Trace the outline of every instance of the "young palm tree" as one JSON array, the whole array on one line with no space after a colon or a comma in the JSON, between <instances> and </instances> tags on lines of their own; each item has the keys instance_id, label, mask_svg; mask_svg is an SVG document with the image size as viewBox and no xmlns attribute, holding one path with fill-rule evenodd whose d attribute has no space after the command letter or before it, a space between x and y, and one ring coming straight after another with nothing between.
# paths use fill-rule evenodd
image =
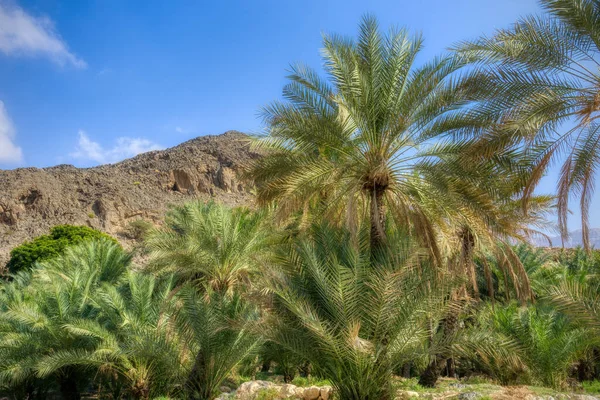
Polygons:
<instances>
[{"instance_id":1,"label":"young palm tree","mask_svg":"<svg viewBox=\"0 0 600 400\"><path fill-rule=\"evenodd\" d=\"M175 208L168 213L164 227L151 232L147 240L150 257L149 269L175 275L181 281L194 281L214 291L231 294L235 288L241 288L249 282L250 276L256 272L260 257L268 243L271 232L267 227L263 212L254 212L244 208L232 209L226 206L213 203L192 202Z\"/></svg>"},{"instance_id":2,"label":"young palm tree","mask_svg":"<svg viewBox=\"0 0 600 400\"><path fill-rule=\"evenodd\" d=\"M67 366L97 371L102 383L109 388L115 388L113 395L117 396L122 395L119 391L123 388L127 396L136 399L147 399L153 396L172 394L175 390L175 383L182 382L190 364L184 361L191 357L186 345L182 342L174 327L173 317L176 307L177 297L173 295L173 279L159 280L148 275L130 271L122 285L106 285L94 291L90 300L99 312L95 319L83 319L70 325L70 333L75 336L95 338L99 341L98 345L87 350L67 348L57 350L44 358L39 367L39 375L48 376Z\"/></svg>"},{"instance_id":3,"label":"young palm tree","mask_svg":"<svg viewBox=\"0 0 600 400\"><path fill-rule=\"evenodd\" d=\"M478 63L480 67L474 76L473 87L477 87L483 100L481 104L470 108L465 112L487 129L483 142L487 152L500 152L507 147L523 149L535 164L524 192L526 198L530 196L547 169L558 157L565 155L558 186L558 198L559 224L563 237L567 236L567 220L569 195L574 193L580 196L584 245L589 250L589 208L593 192L596 173L600 164L600 132L597 120L600 115L599 75L600 57L600 3L594 0L540 0L541 5L548 11L548 15L521 19L509 29L499 30L494 36L463 44L459 50L465 58ZM501 125L491 129L488 122L494 125L499 120Z\"/></svg>"},{"instance_id":4,"label":"young palm tree","mask_svg":"<svg viewBox=\"0 0 600 400\"><path fill-rule=\"evenodd\" d=\"M186 381L185 388L190 399L211 400L216 396L222 383L238 364L259 349L261 341L255 325L259 315L255 307L247 303L238 295L227 296L217 293L202 293L195 288L188 285L177 294L183 303L176 316L178 332L181 336L181 340L189 346L189 350L194 356L193 364Z\"/></svg>"},{"instance_id":5,"label":"young palm tree","mask_svg":"<svg viewBox=\"0 0 600 400\"><path fill-rule=\"evenodd\" d=\"M474 336L481 340L482 332L484 336L492 336L497 347L491 348L475 341L472 350L477 355L476 362L482 363L484 368L506 383L536 383L556 388L564 388L567 384L568 375L577 361L590 345L590 332L571 323L567 317L552 309L540 306L520 307L513 303L504 307L488 307L480 312L480 324L474 326ZM516 370L510 370L516 366Z\"/></svg>"},{"instance_id":6,"label":"young palm tree","mask_svg":"<svg viewBox=\"0 0 600 400\"><path fill-rule=\"evenodd\" d=\"M91 302L95 292L100 286L107 284L118 284L131 260L118 244L105 239L69 248L63 255L38 263L26 285L21 285L21 280L14 281L13 285L20 285L21 296L13 294L0 314L0 385L12 386L35 377L46 377L50 375L57 380L61 394L66 399L79 400L82 385L90 381L86 369L79 369L70 364L65 364L47 374L44 372L45 364L56 352L67 350L74 352L86 352L95 348L102 341L96 336L77 335L75 327L83 321L92 321L98 316L98 310Z\"/></svg>"},{"instance_id":7,"label":"young palm tree","mask_svg":"<svg viewBox=\"0 0 600 400\"><path fill-rule=\"evenodd\" d=\"M309 68L301 65L292 67L290 82L283 91L286 102L274 102L263 111L269 134L256 144L266 149L266 157L256 160L249 173L256 183L258 200L263 205L277 199L278 211L284 215L323 206L335 220L348 220L351 226L366 213L370 219L372 250L380 249L385 242L386 220L390 214L401 223L415 228L427 245L434 245L434 232L423 206L425 202L436 200L450 202L453 186L443 179L442 168L438 168L436 176L423 173L432 169L431 159L435 160L445 148L435 138L443 133L436 120L453 114L468 95L467 88L460 86L452 76L462 65L458 58L450 56L437 58L418 67L415 60L422 50L422 39L403 30L392 29L388 35L382 35L374 18L366 16L362 21L357 41L334 35L325 36L322 50L327 80ZM453 164L444 165L447 171ZM459 129L458 123L451 129Z\"/></svg>"},{"instance_id":8,"label":"young palm tree","mask_svg":"<svg viewBox=\"0 0 600 400\"><path fill-rule=\"evenodd\" d=\"M423 349L422 342L432 335L427 320L434 321L446 311L444 296L448 291L436 287L434 281L427 281L429 274L426 266L419 263L418 252L408 252L407 240L393 240L399 244L379 258L380 268L372 268L369 230L361 229L357 236L345 230L321 224L313 227L288 245L283 246L273 266L278 273L272 284L275 296L273 308L271 339L309 361L319 373L331 381L340 400L391 399L391 374L394 369L415 358L417 353Z\"/></svg>"}]
</instances>

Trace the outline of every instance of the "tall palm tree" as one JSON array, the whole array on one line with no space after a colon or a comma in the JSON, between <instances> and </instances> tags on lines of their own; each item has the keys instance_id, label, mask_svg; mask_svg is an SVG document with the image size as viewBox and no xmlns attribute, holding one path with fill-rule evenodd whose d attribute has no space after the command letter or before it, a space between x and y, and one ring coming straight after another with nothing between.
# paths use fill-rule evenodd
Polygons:
<instances>
[{"instance_id":1,"label":"tall palm tree","mask_svg":"<svg viewBox=\"0 0 600 400\"><path fill-rule=\"evenodd\" d=\"M268 229L264 211L255 212L244 208L232 208L211 202L207 204L198 201L176 207L166 215L165 226L150 233L146 242L149 252L150 260L148 268L153 271L175 275L180 281L193 281L214 291L231 294L235 288L242 288L256 272L272 231Z\"/></svg>"},{"instance_id":2,"label":"tall palm tree","mask_svg":"<svg viewBox=\"0 0 600 400\"><path fill-rule=\"evenodd\" d=\"M465 112L487 130L482 140L487 152L502 152L504 148L522 149L535 164L524 192L525 198L529 197L549 166L561 156L565 156L558 184L558 206L559 224L563 238L568 235L567 224L569 197L572 193L580 196L584 245L589 250L589 212L596 174L600 165L600 132L597 120L600 115L600 74L598 70L600 62L600 3L594 0L539 0L548 14L540 17L528 17L520 20L508 29L499 30L495 35L462 44L458 49L465 59L476 63L479 67L471 78L472 87L478 89L481 103L471 107Z\"/></svg>"},{"instance_id":3,"label":"tall palm tree","mask_svg":"<svg viewBox=\"0 0 600 400\"><path fill-rule=\"evenodd\" d=\"M421 36L412 36L405 30L392 29L388 35L381 34L376 20L368 15L361 22L357 41L331 34L324 37L322 51L326 78L304 65L293 66L289 80L283 91L286 102L274 102L263 111L268 135L259 140L257 146L266 148L266 157L256 160L249 172L256 183L259 203L266 204L277 199L278 211L283 215L305 211L313 207L323 207L338 220L347 220L352 223L369 214L372 250L380 249L385 242L386 220L389 214L402 223L419 231L424 242L433 246L435 234L422 204L436 199L450 202L449 190L457 189L442 180L444 169L439 169L435 180L423 172L432 170L431 162L453 147L444 147L436 137L445 133L437 120L451 116L468 96L468 87L463 87L452 76L462 65L461 59L451 56L440 57L420 66L415 61L421 52L423 42ZM451 129L460 129L458 122ZM454 163L443 166L448 170Z\"/></svg>"},{"instance_id":4,"label":"tall palm tree","mask_svg":"<svg viewBox=\"0 0 600 400\"><path fill-rule=\"evenodd\" d=\"M428 322L437 320L446 310L447 287L437 287L434 281L427 281L431 276L426 264L420 264L419 252L405 240L390 236L395 245L378 259L379 268L374 268L369 248L370 236L368 229L363 229L357 234L322 223L311 228L280 249L273 265L275 272L272 288L275 296L269 334L271 339L312 363L316 370L331 381L340 400L391 399L391 375L393 370L414 359L423 351L422 343L432 335ZM431 351L441 351L439 346Z\"/></svg>"}]
</instances>

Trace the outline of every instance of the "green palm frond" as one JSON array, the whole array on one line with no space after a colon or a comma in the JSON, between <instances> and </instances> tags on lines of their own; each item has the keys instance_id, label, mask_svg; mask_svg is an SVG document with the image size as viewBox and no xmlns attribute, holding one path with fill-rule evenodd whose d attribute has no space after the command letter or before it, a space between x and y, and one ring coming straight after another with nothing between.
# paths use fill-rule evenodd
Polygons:
<instances>
[{"instance_id":1,"label":"green palm frond","mask_svg":"<svg viewBox=\"0 0 600 400\"><path fill-rule=\"evenodd\" d=\"M546 16L522 18L509 29L500 30L493 36L461 44L457 50L465 59L478 65L476 70L467 80L474 89L473 104L465 113L491 122L471 132L484 132L480 137L483 146L496 150L509 148L522 149L535 164L524 191L524 197L528 199L550 165L564 157L558 188L558 208L560 229L564 239L568 235L567 224L570 196L581 197L582 222L585 248L589 250L589 205L593 194L594 182L599 166L599 133L595 121L600 114L598 88L600 81L598 70L600 63L600 30L597 23L600 19L600 7L597 2L588 0L544 0L540 2L548 12Z\"/></svg>"},{"instance_id":2,"label":"green palm frond","mask_svg":"<svg viewBox=\"0 0 600 400\"><path fill-rule=\"evenodd\" d=\"M393 236L396 245L378 257L379 268L372 268L369 231L362 228L356 235L343 229L322 224L312 226L308 231L282 248L273 262L273 267L277 272L272 283L275 297L269 337L303 359L309 360L315 368L332 382L341 398L353 399L380 398L388 393L391 371L400 365L421 356L425 357L448 348L449 343L438 341L428 349L421 346L424 340L434 335L428 322L438 320L447 312L449 287L439 287L431 280L433 272L422 259L410 251L414 247L407 239Z\"/></svg>"},{"instance_id":3,"label":"green palm frond","mask_svg":"<svg viewBox=\"0 0 600 400\"><path fill-rule=\"evenodd\" d=\"M256 274L260 259L273 236L267 225L264 211L255 212L244 208L233 209L213 203L192 202L172 209L167 216L165 227L151 233L147 241L150 258L149 270L174 275L182 281L194 280L214 290L231 293L234 288L240 288L249 282L250 277Z\"/></svg>"}]
</instances>

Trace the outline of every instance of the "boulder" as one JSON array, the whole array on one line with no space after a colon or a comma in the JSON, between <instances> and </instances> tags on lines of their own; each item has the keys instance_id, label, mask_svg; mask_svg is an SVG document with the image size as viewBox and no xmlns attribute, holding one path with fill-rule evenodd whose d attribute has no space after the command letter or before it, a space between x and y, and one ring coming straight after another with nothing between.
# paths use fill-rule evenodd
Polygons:
<instances>
[{"instance_id":1,"label":"boulder","mask_svg":"<svg viewBox=\"0 0 600 400\"><path fill-rule=\"evenodd\" d=\"M287 398L294 397L298 395L298 389L303 389L291 384L283 384L280 389L279 393L280 393L281 398Z\"/></svg>"},{"instance_id":2,"label":"boulder","mask_svg":"<svg viewBox=\"0 0 600 400\"><path fill-rule=\"evenodd\" d=\"M325 386L320 388L320 396L321 400L327 400L331 397L333 390L331 386Z\"/></svg>"},{"instance_id":3,"label":"boulder","mask_svg":"<svg viewBox=\"0 0 600 400\"><path fill-rule=\"evenodd\" d=\"M419 393L412 391L401 391L397 393L397 395L396 399L399 400L403 400L416 398L420 397Z\"/></svg>"},{"instance_id":4,"label":"boulder","mask_svg":"<svg viewBox=\"0 0 600 400\"><path fill-rule=\"evenodd\" d=\"M315 400L319 399L320 395L320 388L316 386L312 386L305 389L304 390L303 396L303 400Z\"/></svg>"}]
</instances>

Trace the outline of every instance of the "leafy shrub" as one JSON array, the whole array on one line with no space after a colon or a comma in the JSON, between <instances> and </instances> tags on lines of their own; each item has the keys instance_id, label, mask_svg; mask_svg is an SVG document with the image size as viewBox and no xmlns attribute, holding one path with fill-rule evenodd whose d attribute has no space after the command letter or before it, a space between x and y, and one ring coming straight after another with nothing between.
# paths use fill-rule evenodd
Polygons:
<instances>
[{"instance_id":1,"label":"leafy shrub","mask_svg":"<svg viewBox=\"0 0 600 400\"><path fill-rule=\"evenodd\" d=\"M145 220L140 218L130 222L129 223L127 228L125 234L129 237L136 240L140 240L144 239L147 234L154 226L151 222Z\"/></svg>"},{"instance_id":2,"label":"leafy shrub","mask_svg":"<svg viewBox=\"0 0 600 400\"><path fill-rule=\"evenodd\" d=\"M63 253L66 248L72 245L81 243L85 241L104 238L117 243L115 239L104 233L85 226L59 225L51 229L50 234L40 236L13 249L10 254L11 257L6 266L10 274L14 274L20 271L29 270L38 261L46 260L57 256Z\"/></svg>"}]
</instances>

